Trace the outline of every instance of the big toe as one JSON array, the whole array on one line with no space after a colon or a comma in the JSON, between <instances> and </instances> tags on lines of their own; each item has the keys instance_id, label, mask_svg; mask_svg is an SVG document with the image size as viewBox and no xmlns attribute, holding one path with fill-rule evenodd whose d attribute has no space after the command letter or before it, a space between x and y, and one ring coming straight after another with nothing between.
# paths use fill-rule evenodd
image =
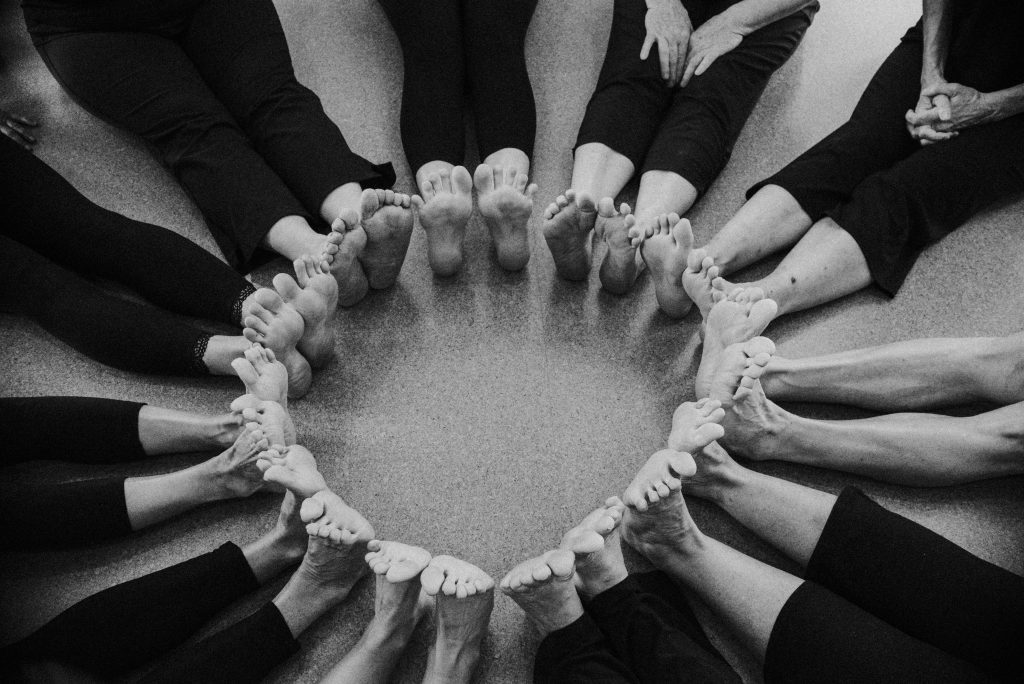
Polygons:
<instances>
[{"instance_id":1,"label":"big toe","mask_svg":"<svg viewBox=\"0 0 1024 684\"><path fill-rule=\"evenodd\" d=\"M466 168L462 166L457 166L452 169L451 176L452 186L455 194L466 195L471 195L473 184L473 180Z\"/></svg>"},{"instance_id":2,"label":"big toe","mask_svg":"<svg viewBox=\"0 0 1024 684\"><path fill-rule=\"evenodd\" d=\"M302 503L300 509L300 517L303 522L308 523L321 518L325 513L326 509L324 503L318 498L314 496L306 499Z\"/></svg>"},{"instance_id":3,"label":"big toe","mask_svg":"<svg viewBox=\"0 0 1024 684\"><path fill-rule=\"evenodd\" d=\"M488 193L494 190L494 173L492 167L486 163L482 163L475 170L473 178L474 184L478 192L482 194Z\"/></svg>"},{"instance_id":4,"label":"big toe","mask_svg":"<svg viewBox=\"0 0 1024 684\"><path fill-rule=\"evenodd\" d=\"M297 282L289 275L285 273L279 273L273 279L273 284L280 297L285 301L290 301L299 295L301 289Z\"/></svg>"}]
</instances>

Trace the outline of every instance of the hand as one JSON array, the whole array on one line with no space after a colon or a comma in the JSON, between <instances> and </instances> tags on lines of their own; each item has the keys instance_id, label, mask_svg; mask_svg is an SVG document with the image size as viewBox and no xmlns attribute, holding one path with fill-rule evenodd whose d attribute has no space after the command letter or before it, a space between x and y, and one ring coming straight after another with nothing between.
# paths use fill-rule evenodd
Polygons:
<instances>
[{"instance_id":1,"label":"hand","mask_svg":"<svg viewBox=\"0 0 1024 684\"><path fill-rule=\"evenodd\" d=\"M948 97L940 94L933 96L924 95L923 91L914 109L907 112L905 116L907 129L912 138L916 140L923 146L951 139L956 136L958 132L937 132L931 124L916 124L911 122L937 117L941 120L949 121L950 115L950 105ZM928 117L924 116L929 112L933 112Z\"/></svg>"},{"instance_id":2,"label":"hand","mask_svg":"<svg viewBox=\"0 0 1024 684\"><path fill-rule=\"evenodd\" d=\"M712 17L694 31L690 37L689 51L680 85L686 86L693 76L703 74L712 64L716 59L736 48L742 41L744 36L730 21L720 14Z\"/></svg>"},{"instance_id":3,"label":"hand","mask_svg":"<svg viewBox=\"0 0 1024 684\"><path fill-rule=\"evenodd\" d=\"M32 127L37 127L39 122L17 114L11 113L4 109L0 108L0 133L13 140L26 150L31 151L36 140L26 129Z\"/></svg>"},{"instance_id":4,"label":"hand","mask_svg":"<svg viewBox=\"0 0 1024 684\"><path fill-rule=\"evenodd\" d=\"M642 61L647 59L653 45L657 42L662 77L669 86L675 86L681 78L692 27L689 15L681 3L676 0L661 2L649 8L645 17L646 36L640 55Z\"/></svg>"},{"instance_id":5,"label":"hand","mask_svg":"<svg viewBox=\"0 0 1024 684\"><path fill-rule=\"evenodd\" d=\"M907 112L907 122L916 126L929 125L937 132L948 133L999 120L999 109L989 94L980 92L973 88L955 83L940 83L923 88L921 98L930 97L934 103L946 97L948 101L948 111L936 106L919 114L915 112Z\"/></svg>"}]
</instances>

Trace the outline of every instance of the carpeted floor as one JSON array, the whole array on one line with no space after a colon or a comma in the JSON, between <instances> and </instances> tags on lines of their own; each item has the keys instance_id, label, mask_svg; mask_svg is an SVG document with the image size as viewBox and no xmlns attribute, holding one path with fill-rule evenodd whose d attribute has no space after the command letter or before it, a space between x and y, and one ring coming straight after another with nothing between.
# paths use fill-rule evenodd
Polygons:
<instances>
[{"instance_id":1,"label":"carpeted floor","mask_svg":"<svg viewBox=\"0 0 1024 684\"><path fill-rule=\"evenodd\" d=\"M640 463L663 443L674 406L692 397L698 316L676 323L658 313L648 278L625 298L599 292L596 271L588 285L557 281L539 230L542 210L569 183L572 142L599 69L610 23L612 1L564 2L541 0L526 46L539 116L534 179L541 186L531 226L532 262L523 274L505 274L492 258L483 223L471 223L466 270L452 280L433 279L427 264L424 235L418 227L398 286L337 315L338 359L317 377L309 395L291 406L301 441L316 454L329 481L387 537L465 558L499 578L514 562L544 550L606 495L620 492ZM872 290L771 325L769 332L784 355L801 356L924 336L1004 335L1021 329L1024 316L1024 199L984 213L923 255L898 297L890 301ZM800 49L773 79L720 178L691 214L700 244L739 206L745 187L787 162L846 118L867 80L920 9L915 0L826 1ZM37 153L100 205L176 230L216 253L198 211L142 143L85 113L62 92L30 45L16 2L0 3L0 50L6 63L0 103L43 119ZM376 161L392 159L401 171L399 189L413 190L397 134L402 71L398 44L375 0L319 2L278 1L300 79L318 93L356 151ZM70 604L99 590L210 549L225 540L252 541L274 522L277 498L259 494L251 499L205 509L129 539L85 550L5 555L0 560L2 642L24 635ZM26 321L3 315L0 319L0 389L4 395L68 394L126 398L179 409L219 412L241 391L237 380L146 377L117 371L88 360ZM884 503L1010 570L1024 574L1022 479L918 491L807 468L772 464L765 471L832 492L854 482ZM373 611L369 582L302 637L303 651L274 674L274 682L315 682L354 644ZM528 681L537 638L514 603L498 596L480 674L487 682ZM697 501L693 515L713 535L755 556L794 571L792 565L720 512ZM758 666L709 616L708 629L746 679L759 682ZM417 681L430 635L421 632L400 667L399 681ZM167 471L196 460L185 456L99 472L140 474ZM93 477L98 471L60 465L21 477ZM211 626L224 625L273 595L283 578ZM807 415L853 417L854 411L800 406ZM279 264L254 275L265 284ZM46 511L40 511L40 534L46 534Z\"/></svg>"}]
</instances>

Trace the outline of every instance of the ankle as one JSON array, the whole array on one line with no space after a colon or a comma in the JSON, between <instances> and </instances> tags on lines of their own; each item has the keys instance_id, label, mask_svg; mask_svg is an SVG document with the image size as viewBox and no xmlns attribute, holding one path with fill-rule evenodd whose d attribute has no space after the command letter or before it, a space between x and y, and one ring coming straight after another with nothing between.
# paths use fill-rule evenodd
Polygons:
<instances>
[{"instance_id":1,"label":"ankle","mask_svg":"<svg viewBox=\"0 0 1024 684\"><path fill-rule=\"evenodd\" d=\"M213 448L227 449L236 441L242 430L242 422L240 414L228 413L210 418L204 427L204 437Z\"/></svg>"}]
</instances>

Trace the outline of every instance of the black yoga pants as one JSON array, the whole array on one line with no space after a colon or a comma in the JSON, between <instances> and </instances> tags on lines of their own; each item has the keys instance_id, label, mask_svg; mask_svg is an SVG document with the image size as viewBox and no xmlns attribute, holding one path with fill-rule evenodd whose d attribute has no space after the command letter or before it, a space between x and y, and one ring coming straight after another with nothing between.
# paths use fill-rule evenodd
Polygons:
<instances>
[{"instance_id":1,"label":"black yoga pants","mask_svg":"<svg viewBox=\"0 0 1024 684\"><path fill-rule=\"evenodd\" d=\"M4 445L0 467L27 461L46 460L98 464L136 461L147 457L139 440L138 416L143 404L111 399L55 396L0 398L0 444ZM108 477L88 480L57 483L0 482L0 548L62 547L86 544L129 534L132 530L127 513L124 495L124 478ZM38 533L40 511L44 511L48 524L46 534Z\"/></svg>"},{"instance_id":2,"label":"black yoga pants","mask_svg":"<svg viewBox=\"0 0 1024 684\"><path fill-rule=\"evenodd\" d=\"M668 86L662 78L657 45L644 62L639 57L646 36L645 17L647 10L644 0L615 0L611 31L605 60L578 134L576 146L599 142L628 158L638 172L667 171L680 175L703 194L728 161L736 140L772 74L787 60L797 47L817 10L816 5L774 22L745 37L738 47L717 59L705 73L695 77L683 88ZM739 0L685 0L684 4L695 28Z\"/></svg>"},{"instance_id":3,"label":"black yoga pants","mask_svg":"<svg viewBox=\"0 0 1024 684\"><path fill-rule=\"evenodd\" d=\"M534 681L544 684L588 684L592 682L640 684L659 684L676 681L715 684L738 684L741 680L707 639L681 591L668 577L659 572L633 575L585 604L585 614L572 624L547 636L541 644L535 660Z\"/></svg>"},{"instance_id":4,"label":"black yoga pants","mask_svg":"<svg viewBox=\"0 0 1024 684\"><path fill-rule=\"evenodd\" d=\"M778 173L756 184L747 194L748 198L766 185L779 186L791 194L814 222L829 216L856 240L877 285L889 295L896 294L923 248L942 238L985 207L1024 190L1024 114L966 129L955 138L923 147L906 131L905 112L915 107L921 90L922 36L920 25L910 29L872 78L849 120ZM991 77L1001 70L987 68L987 48L977 40L969 48L954 40L947 66L947 79L986 91L1007 87ZM1014 40L1018 41L1024 22L1003 16L1003 10L988 9L995 20L1003 18L1016 29ZM1000 3L1019 16L1024 10L1022 3ZM1004 30L985 34L998 45L998 37ZM1024 67L1019 76L1011 85L1024 81Z\"/></svg>"},{"instance_id":5,"label":"black yoga pants","mask_svg":"<svg viewBox=\"0 0 1024 684\"><path fill-rule=\"evenodd\" d=\"M359 183L364 187L389 187L395 182L391 164L375 165L353 153L314 93L296 81L283 29L272 0L207 0L182 4L170 17L164 3L137 0L130 15L98 7L85 19L70 6L65 16L48 17L50 24L63 22L62 30L40 28L28 7L26 15L36 46L53 75L84 107L111 122L147 139L194 199L228 262L244 273L269 255L259 247L272 225L286 216L302 216L323 233L330 227L319 219L320 207L331 191L346 183Z\"/></svg>"},{"instance_id":6,"label":"black yoga pants","mask_svg":"<svg viewBox=\"0 0 1024 684\"><path fill-rule=\"evenodd\" d=\"M259 586L240 548L228 542L212 552L107 589L76 603L26 638L0 650L0 663L12 672L4 681L16 681L17 669L33 663L49 662L67 666L104 679L122 676L147 665L184 642L215 615ZM280 613L271 602L253 615L185 649L178 649L137 681L177 683L182 682L257 682L300 648Z\"/></svg>"},{"instance_id":7,"label":"black yoga pants","mask_svg":"<svg viewBox=\"0 0 1024 684\"><path fill-rule=\"evenodd\" d=\"M765 660L766 682L949 682L1018 681L1024 666L1024 652L1019 645L1024 629L1024 579L978 558L930 530L878 506L853 487L841 492L806 569L806 580L783 607L771 634Z\"/></svg>"},{"instance_id":8,"label":"black yoga pants","mask_svg":"<svg viewBox=\"0 0 1024 684\"><path fill-rule=\"evenodd\" d=\"M538 0L379 0L399 39L404 56L404 79L401 115L401 133L405 152L414 173L427 162L440 160L456 165L462 164L465 154L465 128L463 117L467 89L472 101L480 160L501 149L516 147L532 157L536 128L535 102L527 71L524 51L526 33Z\"/></svg>"},{"instance_id":9,"label":"black yoga pants","mask_svg":"<svg viewBox=\"0 0 1024 684\"><path fill-rule=\"evenodd\" d=\"M170 312L239 327L242 302L254 289L250 283L211 254L180 235L160 227L136 221L94 205L50 167L6 137L0 135L0 167L6 171L4 183L0 183L0 203L6 215L0 223L0 312L24 315L78 351L105 364L129 371L174 375L208 372L202 361L210 334ZM116 296L89 279L95 276L124 285L150 302L145 304Z\"/></svg>"}]
</instances>

